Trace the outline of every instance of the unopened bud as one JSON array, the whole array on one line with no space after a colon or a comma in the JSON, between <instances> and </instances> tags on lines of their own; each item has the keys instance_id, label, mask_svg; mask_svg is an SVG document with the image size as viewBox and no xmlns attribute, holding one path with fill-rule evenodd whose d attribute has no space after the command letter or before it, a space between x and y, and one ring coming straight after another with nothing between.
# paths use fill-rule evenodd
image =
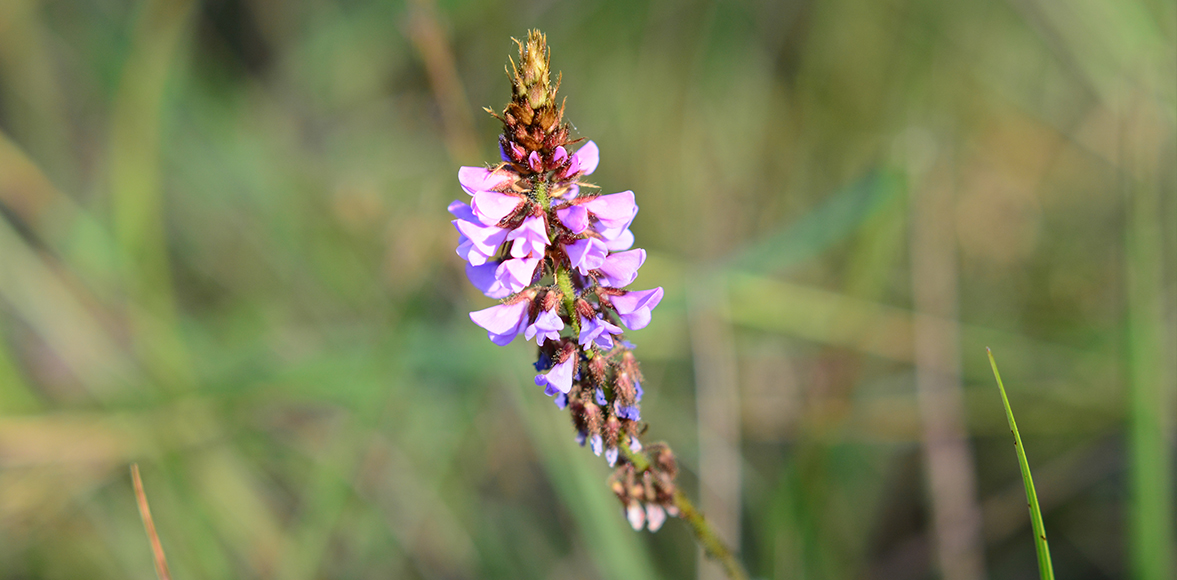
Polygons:
<instances>
[{"instance_id":1,"label":"unopened bud","mask_svg":"<svg viewBox=\"0 0 1177 580\"><path fill-rule=\"evenodd\" d=\"M557 291L549 291L544 294L542 304L542 309L546 311L550 311L555 309L559 305L563 298L563 294Z\"/></svg>"},{"instance_id":2,"label":"unopened bud","mask_svg":"<svg viewBox=\"0 0 1177 580\"><path fill-rule=\"evenodd\" d=\"M634 404L636 392L628 373L622 372L617 375L613 385L613 389L617 396L617 400L620 405L626 406Z\"/></svg>"},{"instance_id":3,"label":"unopened bud","mask_svg":"<svg viewBox=\"0 0 1177 580\"><path fill-rule=\"evenodd\" d=\"M642 508L640 502L631 502L626 509L626 516L629 522L635 531L639 531L645 526L645 512Z\"/></svg>"},{"instance_id":4,"label":"unopened bud","mask_svg":"<svg viewBox=\"0 0 1177 580\"><path fill-rule=\"evenodd\" d=\"M661 506L652 503L646 505L646 513L648 524L648 528L650 532L654 532L658 531L666 520L666 512Z\"/></svg>"},{"instance_id":5,"label":"unopened bud","mask_svg":"<svg viewBox=\"0 0 1177 580\"><path fill-rule=\"evenodd\" d=\"M610 415L605 422L603 432L602 434L607 445L614 448L618 443L619 435L621 431L621 423L616 416Z\"/></svg>"},{"instance_id":6,"label":"unopened bud","mask_svg":"<svg viewBox=\"0 0 1177 580\"><path fill-rule=\"evenodd\" d=\"M594 318L595 314L594 310L591 304L582 299L577 299L575 303L575 308L579 316L584 319L590 319Z\"/></svg>"},{"instance_id":7,"label":"unopened bud","mask_svg":"<svg viewBox=\"0 0 1177 580\"><path fill-rule=\"evenodd\" d=\"M594 382L598 384L604 383L605 379L605 375L608 367L608 363L604 356L597 356L590 360L588 364L588 367Z\"/></svg>"},{"instance_id":8,"label":"unopened bud","mask_svg":"<svg viewBox=\"0 0 1177 580\"><path fill-rule=\"evenodd\" d=\"M588 402L584 404L584 410L585 424L588 431L595 436L599 437L600 435L603 419L601 408L592 402Z\"/></svg>"}]
</instances>

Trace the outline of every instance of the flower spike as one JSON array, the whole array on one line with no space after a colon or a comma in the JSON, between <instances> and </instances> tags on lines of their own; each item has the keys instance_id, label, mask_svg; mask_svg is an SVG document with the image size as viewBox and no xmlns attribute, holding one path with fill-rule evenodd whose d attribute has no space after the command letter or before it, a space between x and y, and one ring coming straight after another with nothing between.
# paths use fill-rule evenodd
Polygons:
<instances>
[{"instance_id":1,"label":"flower spike","mask_svg":"<svg viewBox=\"0 0 1177 580\"><path fill-rule=\"evenodd\" d=\"M448 208L459 233L457 254L467 261L466 273L472 284L490 298L503 299L500 304L469 313L472 321L484 329L493 343L505 347L521 333L538 344L535 381L560 409L568 409L578 442L615 468L609 482L634 530L658 531L669 515L690 518L694 530L708 525L676 487L677 461L669 447L660 443L644 445L637 438L646 428L641 422L642 375L623 327L638 331L652 322L652 312L663 298L663 288L635 291L624 289L635 280L648 254L635 248L631 227L639 210L633 190L601 196L581 178L597 170L601 153L595 142L571 138L562 103L557 97L561 76L552 82L549 51L544 34L532 30L519 45L518 63L513 58L507 72L512 84L512 99L500 113L491 112L504 126L499 141L502 162L490 168L461 167L457 182L471 198L469 204L455 200Z\"/></svg>"}]
</instances>

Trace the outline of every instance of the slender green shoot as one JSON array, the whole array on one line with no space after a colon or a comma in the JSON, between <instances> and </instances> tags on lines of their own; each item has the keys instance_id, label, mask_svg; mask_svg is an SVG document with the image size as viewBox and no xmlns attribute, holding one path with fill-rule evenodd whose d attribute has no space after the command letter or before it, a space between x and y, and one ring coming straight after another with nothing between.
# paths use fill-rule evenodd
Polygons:
<instances>
[{"instance_id":1,"label":"slender green shoot","mask_svg":"<svg viewBox=\"0 0 1177 580\"><path fill-rule=\"evenodd\" d=\"M1007 397L1005 389L991 350L986 348L993 373L996 379L1001 395L1010 429L1014 437L1016 450L1027 497L1030 516L1033 529L1041 580L1053 580L1054 578L1049 549L1040 509L1028 462L1012 410Z\"/></svg>"}]
</instances>

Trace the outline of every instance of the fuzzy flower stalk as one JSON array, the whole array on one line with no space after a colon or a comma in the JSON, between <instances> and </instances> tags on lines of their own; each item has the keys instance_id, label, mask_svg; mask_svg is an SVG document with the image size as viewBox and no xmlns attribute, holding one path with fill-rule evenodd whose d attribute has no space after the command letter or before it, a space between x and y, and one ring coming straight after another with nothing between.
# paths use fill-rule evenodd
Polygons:
<instances>
[{"instance_id":1,"label":"fuzzy flower stalk","mask_svg":"<svg viewBox=\"0 0 1177 580\"><path fill-rule=\"evenodd\" d=\"M616 468L608 483L621 502L624 515L635 530L657 531L670 516L687 519L708 553L720 561L733 579L745 577L737 561L675 484L677 461L667 444L643 445L638 436L645 431L641 415L642 377L632 343L625 339L625 331L645 328L663 296L663 288L630 289L647 254L637 247L630 228L638 211L633 191L603 194L585 179L596 170L600 155L596 143L572 138L564 116L564 102L556 100L561 77L552 82L545 36L532 30L524 42L518 41L519 62L512 61L507 71L512 83L512 100L501 113L486 109L504 125L499 141L500 162L486 167L461 167L457 177L470 202L456 200L448 206L459 234L457 254L465 260L469 282L500 304L469 313L472 321L485 330L496 345L506 346L521 335L538 346L535 381L559 408L569 412L577 441Z\"/></svg>"}]
</instances>

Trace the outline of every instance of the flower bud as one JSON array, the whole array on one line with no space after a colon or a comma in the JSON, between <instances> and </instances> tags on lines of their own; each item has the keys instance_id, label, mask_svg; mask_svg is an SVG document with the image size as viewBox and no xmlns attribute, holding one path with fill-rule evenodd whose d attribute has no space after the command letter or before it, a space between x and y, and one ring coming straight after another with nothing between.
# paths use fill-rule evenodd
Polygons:
<instances>
[{"instance_id":1,"label":"flower bud","mask_svg":"<svg viewBox=\"0 0 1177 580\"><path fill-rule=\"evenodd\" d=\"M583 299L577 299L575 303L575 309L580 318L585 319L591 319L595 317L595 312L591 304Z\"/></svg>"},{"instance_id":2,"label":"flower bud","mask_svg":"<svg viewBox=\"0 0 1177 580\"><path fill-rule=\"evenodd\" d=\"M635 401L636 391L630 378L628 373L624 372L619 372L616 377L613 384L613 390L616 395L616 401L623 406L631 406Z\"/></svg>"},{"instance_id":3,"label":"flower bud","mask_svg":"<svg viewBox=\"0 0 1177 580\"><path fill-rule=\"evenodd\" d=\"M645 526L645 512L642 508L639 502L634 501L629 504L626 509L626 515L629 522L635 531L639 531Z\"/></svg>"},{"instance_id":4,"label":"flower bud","mask_svg":"<svg viewBox=\"0 0 1177 580\"><path fill-rule=\"evenodd\" d=\"M603 415L600 407L594 403L587 401L584 405L584 418L586 430L592 435L599 436L603 425Z\"/></svg>"},{"instance_id":5,"label":"flower bud","mask_svg":"<svg viewBox=\"0 0 1177 580\"><path fill-rule=\"evenodd\" d=\"M605 380L606 372L608 368L608 362L604 356L597 356L589 361L588 365L587 365L592 379L595 384L604 384Z\"/></svg>"},{"instance_id":6,"label":"flower bud","mask_svg":"<svg viewBox=\"0 0 1177 580\"><path fill-rule=\"evenodd\" d=\"M607 447L616 447L618 443L619 435L621 431L621 422L616 416L611 415L605 420L604 429L602 433L605 443Z\"/></svg>"}]
</instances>

